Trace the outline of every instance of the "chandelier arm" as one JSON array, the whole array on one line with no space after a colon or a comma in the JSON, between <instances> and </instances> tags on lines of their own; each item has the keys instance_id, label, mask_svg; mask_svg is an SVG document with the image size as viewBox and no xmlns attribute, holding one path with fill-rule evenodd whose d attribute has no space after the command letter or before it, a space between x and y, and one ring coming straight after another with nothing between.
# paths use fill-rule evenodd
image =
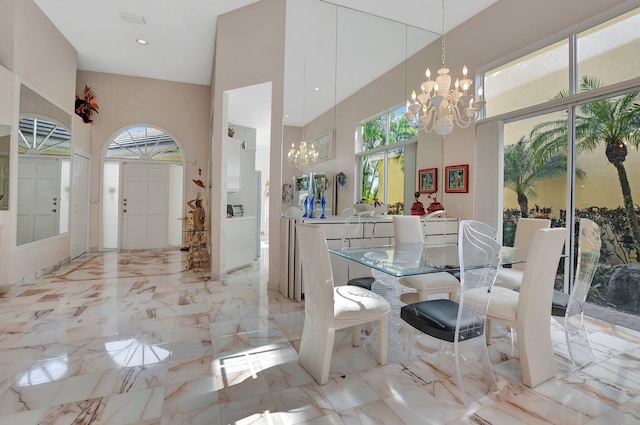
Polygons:
<instances>
[{"instance_id":1,"label":"chandelier arm","mask_svg":"<svg viewBox=\"0 0 640 425\"><path fill-rule=\"evenodd\" d=\"M467 128L474 120L472 120L470 116L469 118L463 110L462 113L458 107L454 108L452 108L453 113L452 113L454 121L459 127L463 128Z\"/></svg>"}]
</instances>

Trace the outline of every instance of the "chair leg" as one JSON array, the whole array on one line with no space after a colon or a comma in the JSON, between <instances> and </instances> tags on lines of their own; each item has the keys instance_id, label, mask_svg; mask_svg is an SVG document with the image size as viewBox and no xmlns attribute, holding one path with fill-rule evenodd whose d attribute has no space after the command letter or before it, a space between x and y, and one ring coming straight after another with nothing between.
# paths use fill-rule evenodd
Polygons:
<instances>
[{"instance_id":1,"label":"chair leg","mask_svg":"<svg viewBox=\"0 0 640 425\"><path fill-rule=\"evenodd\" d=\"M385 316L377 321L378 327L378 348L377 359L379 364L383 365L387 363L388 351L388 313Z\"/></svg>"},{"instance_id":2,"label":"chair leg","mask_svg":"<svg viewBox=\"0 0 640 425\"><path fill-rule=\"evenodd\" d=\"M352 346L356 347L360 344L361 334L361 325L356 325L352 327Z\"/></svg>"},{"instance_id":3,"label":"chair leg","mask_svg":"<svg viewBox=\"0 0 640 425\"><path fill-rule=\"evenodd\" d=\"M543 382L556 376L556 362L550 336L550 314L549 321L545 323L519 323L517 328L520 362L522 373L523 383L529 387L534 387Z\"/></svg>"},{"instance_id":4,"label":"chair leg","mask_svg":"<svg viewBox=\"0 0 640 425\"><path fill-rule=\"evenodd\" d=\"M565 318L564 327L566 340L570 359L574 368L579 369L595 361L595 358L588 339L588 335L583 320L583 313L572 316L567 315Z\"/></svg>"},{"instance_id":5,"label":"chair leg","mask_svg":"<svg viewBox=\"0 0 640 425\"><path fill-rule=\"evenodd\" d=\"M331 328L321 332L316 329L309 329L308 333L304 328L300 348L298 362L316 381L319 385L323 385L327 383L329 378L329 373L331 360L335 337L335 330Z\"/></svg>"}]
</instances>

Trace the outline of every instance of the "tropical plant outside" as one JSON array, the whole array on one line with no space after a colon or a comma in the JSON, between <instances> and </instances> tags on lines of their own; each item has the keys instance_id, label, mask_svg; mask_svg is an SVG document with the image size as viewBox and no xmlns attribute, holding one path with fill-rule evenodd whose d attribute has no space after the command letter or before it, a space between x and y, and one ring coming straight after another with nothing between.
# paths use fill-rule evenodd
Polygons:
<instances>
[{"instance_id":1,"label":"tropical plant outside","mask_svg":"<svg viewBox=\"0 0 640 425\"><path fill-rule=\"evenodd\" d=\"M413 128L402 112L402 108L393 111L366 122L362 126L362 152L370 151L417 137L418 130ZM368 201L374 201L379 199L379 181L385 171L384 156L383 151L360 157L362 176L361 199ZM389 151L388 172L391 179L404 171L404 157L403 153ZM403 211L403 205L399 205L395 201L389 213Z\"/></svg>"},{"instance_id":2,"label":"tropical plant outside","mask_svg":"<svg viewBox=\"0 0 640 425\"><path fill-rule=\"evenodd\" d=\"M637 259L640 249L640 224L629 181L624 163L629 152L628 147L633 146L637 149L640 144L640 92L632 92L616 98L603 99L580 105L576 112L575 132L577 154L595 151L600 144L604 143L607 161L615 167L623 199L626 223L633 242L632 248ZM568 132L567 120L556 120L541 123L535 126L530 133L532 148L536 151L537 163L542 164L558 153L566 153ZM594 77L586 76L580 80L580 91L589 91L602 87L603 83ZM554 98L561 98L568 96L568 91L561 91Z\"/></svg>"},{"instance_id":3,"label":"tropical plant outside","mask_svg":"<svg viewBox=\"0 0 640 425\"><path fill-rule=\"evenodd\" d=\"M562 175L566 174L567 166L566 154L562 153L556 153L548 158L544 158L544 163L536 163L536 152L527 138L523 135L516 144L505 146L504 155L504 187L513 190L517 196L517 201L520 207L520 215L525 218L529 216L529 199L537 197L536 183L545 180L549 180Z\"/></svg>"}]
</instances>

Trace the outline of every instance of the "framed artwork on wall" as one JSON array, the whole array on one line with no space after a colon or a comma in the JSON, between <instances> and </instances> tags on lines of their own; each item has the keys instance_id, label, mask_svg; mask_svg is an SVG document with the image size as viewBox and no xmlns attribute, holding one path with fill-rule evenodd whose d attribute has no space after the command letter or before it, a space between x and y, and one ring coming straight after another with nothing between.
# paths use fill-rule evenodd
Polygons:
<instances>
[{"instance_id":1,"label":"framed artwork on wall","mask_svg":"<svg viewBox=\"0 0 640 425\"><path fill-rule=\"evenodd\" d=\"M437 191L437 168L431 168L429 169L425 169L419 170L418 175L418 191L421 193L432 193Z\"/></svg>"},{"instance_id":2,"label":"framed artwork on wall","mask_svg":"<svg viewBox=\"0 0 640 425\"><path fill-rule=\"evenodd\" d=\"M445 167L445 192L450 193L468 193L469 185L469 168L468 164L463 165L449 166Z\"/></svg>"}]
</instances>

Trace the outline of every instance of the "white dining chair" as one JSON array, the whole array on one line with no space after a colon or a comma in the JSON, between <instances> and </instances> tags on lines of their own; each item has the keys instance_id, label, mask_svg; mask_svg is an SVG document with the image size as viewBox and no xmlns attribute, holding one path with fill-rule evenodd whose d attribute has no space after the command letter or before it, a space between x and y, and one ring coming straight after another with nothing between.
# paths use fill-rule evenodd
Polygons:
<instances>
[{"instance_id":1,"label":"white dining chair","mask_svg":"<svg viewBox=\"0 0 640 425\"><path fill-rule=\"evenodd\" d=\"M300 223L295 227L300 248L302 268L305 285L305 316L298 362L321 386L328 382L330 366L336 330L352 327L352 345L357 346L360 341L360 325L376 321L378 330L377 362L383 366L387 361L389 302L369 290L356 286L345 285L334 287L333 276L329 254L323 228L317 225Z\"/></svg>"},{"instance_id":2,"label":"white dining chair","mask_svg":"<svg viewBox=\"0 0 640 425\"><path fill-rule=\"evenodd\" d=\"M536 231L529 251L519 292L495 285L490 292L483 290L472 290L467 292L467 297L477 301L488 300L486 338L487 345L491 344L491 322L496 321L516 330L520 364L523 383L529 387L533 387L555 376L556 370L554 354L550 333L550 310L557 270L566 236L566 228L550 228Z\"/></svg>"},{"instance_id":3,"label":"white dining chair","mask_svg":"<svg viewBox=\"0 0 640 425\"><path fill-rule=\"evenodd\" d=\"M455 364L454 371L465 405L481 397L497 391L497 385L493 372L487 346L483 337L488 325L485 315L489 298L472 298L465 295L470 291L489 292L493 286L500 260L501 247L495 239L495 230L486 224L470 220L462 220L459 225L458 244L460 272L460 288L458 300L438 299L423 301L401 307L401 318L414 328L426 334L443 341L453 343ZM441 346L440 354L447 349ZM434 365L438 368L447 366L445 365Z\"/></svg>"},{"instance_id":4,"label":"white dining chair","mask_svg":"<svg viewBox=\"0 0 640 425\"><path fill-rule=\"evenodd\" d=\"M579 369L591 363L595 360L588 338L588 334L585 327L583 314L587 296L599 261L602 242L600 232L600 228L594 221L584 218L580 218L576 273L570 295L555 289L552 302L552 315L562 318L569 356L574 368Z\"/></svg>"},{"instance_id":5,"label":"white dining chair","mask_svg":"<svg viewBox=\"0 0 640 425\"><path fill-rule=\"evenodd\" d=\"M550 219L524 218L518 218L513 247L518 250L518 256L522 258L526 258L535 234L540 228L549 228L551 223ZM520 287L525 266L523 263L510 265L510 268L500 267L496 281L496 285L512 289L516 289Z\"/></svg>"},{"instance_id":6,"label":"white dining chair","mask_svg":"<svg viewBox=\"0 0 640 425\"><path fill-rule=\"evenodd\" d=\"M356 213L355 209L352 207L345 210L343 215L344 223L341 230L343 248L364 248L373 247L375 238L375 219L373 210ZM370 272L367 274L360 275L353 277L350 275L346 285L356 286L371 290L376 278Z\"/></svg>"},{"instance_id":7,"label":"white dining chair","mask_svg":"<svg viewBox=\"0 0 640 425\"><path fill-rule=\"evenodd\" d=\"M432 273L408 276L399 279L399 283L406 287L417 290L417 298L411 297L411 294L405 294L402 300L411 302L427 300L430 295L441 294L447 294L450 300L455 297L460 285L459 280L451 274L446 272ZM395 244L402 244L423 243L423 230L421 221L419 216L402 216L398 215L393 217L394 233Z\"/></svg>"}]
</instances>

